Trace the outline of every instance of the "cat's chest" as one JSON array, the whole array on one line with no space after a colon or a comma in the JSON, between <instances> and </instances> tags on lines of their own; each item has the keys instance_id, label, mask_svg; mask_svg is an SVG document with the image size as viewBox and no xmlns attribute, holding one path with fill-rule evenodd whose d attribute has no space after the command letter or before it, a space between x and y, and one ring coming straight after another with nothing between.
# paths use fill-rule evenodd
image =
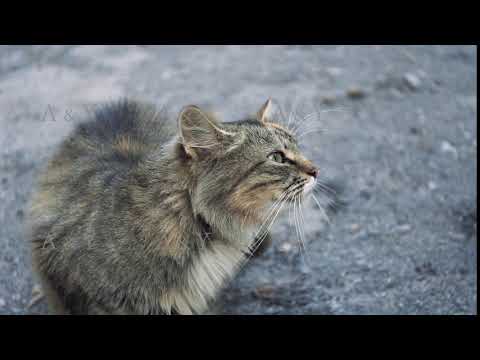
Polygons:
<instances>
[{"instance_id":1,"label":"cat's chest","mask_svg":"<svg viewBox=\"0 0 480 360\"><path fill-rule=\"evenodd\" d=\"M248 249L243 246L233 246L224 242L213 241L206 247L201 250L193 259L185 274L183 286L171 292L168 297L166 306L175 308L179 313L184 314L201 313L205 312L210 301L214 299L219 290L234 276L246 260L245 252Z\"/></svg>"}]
</instances>

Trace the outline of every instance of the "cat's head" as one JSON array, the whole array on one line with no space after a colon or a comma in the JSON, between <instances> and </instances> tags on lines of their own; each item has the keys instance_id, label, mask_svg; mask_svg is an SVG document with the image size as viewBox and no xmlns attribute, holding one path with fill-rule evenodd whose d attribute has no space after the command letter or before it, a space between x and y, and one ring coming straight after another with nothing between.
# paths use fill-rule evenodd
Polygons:
<instances>
[{"instance_id":1,"label":"cat's head","mask_svg":"<svg viewBox=\"0 0 480 360\"><path fill-rule=\"evenodd\" d=\"M195 106L187 106L180 113L178 123L180 155L195 179L195 184L192 190L192 202L195 211L212 213L220 215L226 212L245 223L255 224L263 221L272 205L287 202L301 201L314 188L319 169L302 154L298 147L297 141L293 133L275 122L270 116L272 106L270 99L261 107L256 116L246 120L231 122L221 122L212 115Z\"/></svg>"}]
</instances>

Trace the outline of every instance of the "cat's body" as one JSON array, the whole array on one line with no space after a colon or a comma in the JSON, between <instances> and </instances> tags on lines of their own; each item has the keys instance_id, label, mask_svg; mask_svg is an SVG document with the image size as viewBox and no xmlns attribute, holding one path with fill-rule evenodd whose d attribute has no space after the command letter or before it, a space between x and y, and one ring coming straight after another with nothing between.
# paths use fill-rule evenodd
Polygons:
<instances>
[{"instance_id":1,"label":"cat's body","mask_svg":"<svg viewBox=\"0 0 480 360\"><path fill-rule=\"evenodd\" d=\"M52 310L57 313L82 314L179 314L204 313L216 294L244 261L254 241L253 230L261 223L269 205L280 196L280 188L267 188L279 184L284 177L299 182L287 174L274 174L278 169L266 161L252 162L253 152L270 146L269 142L290 144L289 134L279 127L268 128L269 134L263 134L267 126L260 121L251 120L233 123L220 123L196 107L189 107L179 116L179 136L175 136L175 129L151 107L127 100L101 108L90 121L80 124L62 144L42 176L38 192L33 197L31 215L31 235L34 267ZM304 173L316 175L313 165L303 158L296 164Z\"/></svg>"}]
</instances>

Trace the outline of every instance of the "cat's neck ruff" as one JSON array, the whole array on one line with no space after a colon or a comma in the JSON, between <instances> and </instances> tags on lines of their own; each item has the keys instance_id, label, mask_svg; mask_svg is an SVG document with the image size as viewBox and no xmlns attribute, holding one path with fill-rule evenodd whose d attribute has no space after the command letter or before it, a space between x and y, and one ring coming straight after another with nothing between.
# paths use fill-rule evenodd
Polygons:
<instances>
[{"instance_id":1,"label":"cat's neck ruff","mask_svg":"<svg viewBox=\"0 0 480 360\"><path fill-rule=\"evenodd\" d=\"M174 310L181 314L200 314L206 311L210 302L225 284L229 280L234 276L245 259L244 252L228 244L219 242L202 250L193 260L187 271L185 284L182 288L171 290L161 298L161 305L166 312L169 313Z\"/></svg>"},{"instance_id":2,"label":"cat's neck ruff","mask_svg":"<svg viewBox=\"0 0 480 360\"><path fill-rule=\"evenodd\" d=\"M190 258L188 268L181 284L175 288L169 290L160 298L160 305L166 313L176 312L180 314L201 314L207 310L210 303L229 280L233 278L239 269L243 265L250 253L250 248L254 240L255 228L250 224L241 223L225 211L202 208L203 213L191 213L192 221L196 222L200 231L200 234L183 233L186 242L196 241L200 235L202 245ZM171 158L175 142L173 141L166 145L161 154L162 159ZM189 198L185 203L186 208L201 209ZM178 183L171 183L170 186L178 186ZM190 197L193 192L189 191Z\"/></svg>"},{"instance_id":3,"label":"cat's neck ruff","mask_svg":"<svg viewBox=\"0 0 480 360\"><path fill-rule=\"evenodd\" d=\"M241 266L246 261L249 248L253 241L253 237L250 229L246 229L241 232L237 232L237 236L242 238L232 239L221 238L214 230L209 239L205 239L206 246L201 249L193 258L187 272L183 287L176 289L170 291L161 298L161 307L168 313L172 313L172 309L181 314L200 314L205 312L208 308L209 303L224 286L229 280L233 278ZM203 226L211 230L210 224L204 222Z\"/></svg>"}]
</instances>

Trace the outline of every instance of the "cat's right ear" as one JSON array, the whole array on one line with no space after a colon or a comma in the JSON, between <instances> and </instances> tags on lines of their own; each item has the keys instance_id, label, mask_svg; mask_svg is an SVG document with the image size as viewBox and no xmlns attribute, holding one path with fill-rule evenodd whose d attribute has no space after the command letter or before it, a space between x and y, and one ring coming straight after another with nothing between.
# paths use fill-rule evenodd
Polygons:
<instances>
[{"instance_id":1,"label":"cat's right ear","mask_svg":"<svg viewBox=\"0 0 480 360\"><path fill-rule=\"evenodd\" d=\"M216 121L198 107L193 105L190 105L183 108L180 113L178 119L179 134L181 141L186 153L192 158L196 159L203 154L213 150L219 145L220 145L224 137L233 135L220 128L220 127Z\"/></svg>"},{"instance_id":2,"label":"cat's right ear","mask_svg":"<svg viewBox=\"0 0 480 360\"><path fill-rule=\"evenodd\" d=\"M260 109L257 113L256 115L257 121L258 121L263 124L265 124L270 116L272 111L272 100L269 98Z\"/></svg>"}]
</instances>

